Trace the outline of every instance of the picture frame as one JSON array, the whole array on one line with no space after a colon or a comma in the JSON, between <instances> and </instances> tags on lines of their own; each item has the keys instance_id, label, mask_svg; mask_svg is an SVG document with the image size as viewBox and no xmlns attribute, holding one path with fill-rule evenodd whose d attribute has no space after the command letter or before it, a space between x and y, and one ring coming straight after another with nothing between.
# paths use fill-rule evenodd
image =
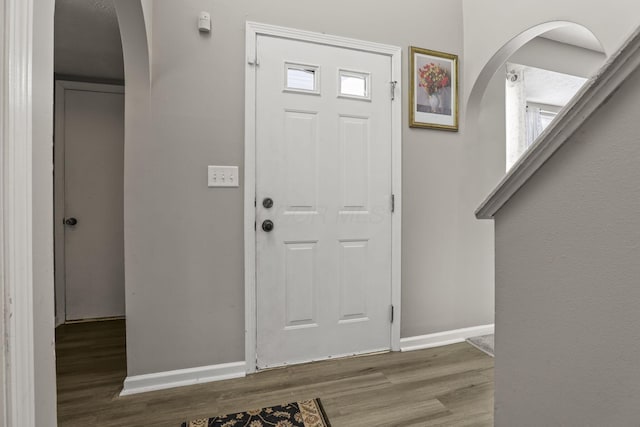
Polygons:
<instances>
[{"instance_id":1,"label":"picture frame","mask_svg":"<svg viewBox=\"0 0 640 427\"><path fill-rule=\"evenodd\" d=\"M410 46L410 50L409 126L413 128L427 128L458 132L459 110L459 68L457 55Z\"/></svg>"}]
</instances>

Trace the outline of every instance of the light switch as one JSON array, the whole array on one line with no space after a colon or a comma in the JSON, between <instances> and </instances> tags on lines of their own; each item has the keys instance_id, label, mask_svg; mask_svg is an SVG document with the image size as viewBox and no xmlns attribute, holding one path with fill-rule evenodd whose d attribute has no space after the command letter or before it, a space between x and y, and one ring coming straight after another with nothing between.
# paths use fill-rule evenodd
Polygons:
<instances>
[{"instance_id":1,"label":"light switch","mask_svg":"<svg viewBox=\"0 0 640 427\"><path fill-rule=\"evenodd\" d=\"M238 166L208 166L208 187L239 187L239 181Z\"/></svg>"}]
</instances>

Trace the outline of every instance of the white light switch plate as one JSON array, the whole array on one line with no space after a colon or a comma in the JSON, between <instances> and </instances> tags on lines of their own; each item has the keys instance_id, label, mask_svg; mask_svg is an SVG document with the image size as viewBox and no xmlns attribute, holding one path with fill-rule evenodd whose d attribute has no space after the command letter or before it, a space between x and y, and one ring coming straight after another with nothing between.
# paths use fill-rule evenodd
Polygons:
<instances>
[{"instance_id":1,"label":"white light switch plate","mask_svg":"<svg viewBox=\"0 0 640 427\"><path fill-rule=\"evenodd\" d=\"M208 166L208 187L238 187L239 183L238 166Z\"/></svg>"}]
</instances>

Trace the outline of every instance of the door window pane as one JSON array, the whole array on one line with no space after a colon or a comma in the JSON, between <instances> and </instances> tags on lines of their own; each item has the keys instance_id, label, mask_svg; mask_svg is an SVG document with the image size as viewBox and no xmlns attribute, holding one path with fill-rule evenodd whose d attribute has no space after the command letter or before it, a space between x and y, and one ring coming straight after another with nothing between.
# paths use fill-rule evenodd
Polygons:
<instances>
[{"instance_id":1,"label":"door window pane","mask_svg":"<svg viewBox=\"0 0 640 427\"><path fill-rule=\"evenodd\" d=\"M339 89L341 97L342 96L364 98L369 98L370 75L367 73L362 73L340 70L339 73Z\"/></svg>"},{"instance_id":2,"label":"door window pane","mask_svg":"<svg viewBox=\"0 0 640 427\"><path fill-rule=\"evenodd\" d=\"M317 67L294 64L285 64L286 75L285 78L286 89L313 92L319 92L318 83L318 77L319 71Z\"/></svg>"}]
</instances>

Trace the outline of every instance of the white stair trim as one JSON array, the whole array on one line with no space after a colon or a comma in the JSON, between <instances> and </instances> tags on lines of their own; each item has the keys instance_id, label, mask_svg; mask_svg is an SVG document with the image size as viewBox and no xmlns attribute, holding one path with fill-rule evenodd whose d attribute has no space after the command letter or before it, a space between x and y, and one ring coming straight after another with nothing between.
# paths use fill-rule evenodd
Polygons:
<instances>
[{"instance_id":1,"label":"white stair trim","mask_svg":"<svg viewBox=\"0 0 640 427\"><path fill-rule=\"evenodd\" d=\"M141 393L171 388L244 377L246 374L246 364L243 360L242 362L236 362L169 371L133 376L128 376L124 381L124 387L120 394L120 397Z\"/></svg>"},{"instance_id":2,"label":"white stair trim","mask_svg":"<svg viewBox=\"0 0 640 427\"><path fill-rule=\"evenodd\" d=\"M494 324L485 325L459 329L419 336L404 338L401 339L401 351L403 352L419 350L443 346L463 342L468 338L490 334L494 334Z\"/></svg>"}]
</instances>

